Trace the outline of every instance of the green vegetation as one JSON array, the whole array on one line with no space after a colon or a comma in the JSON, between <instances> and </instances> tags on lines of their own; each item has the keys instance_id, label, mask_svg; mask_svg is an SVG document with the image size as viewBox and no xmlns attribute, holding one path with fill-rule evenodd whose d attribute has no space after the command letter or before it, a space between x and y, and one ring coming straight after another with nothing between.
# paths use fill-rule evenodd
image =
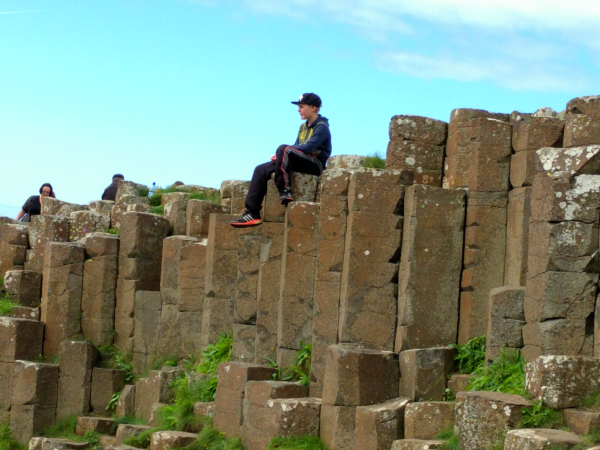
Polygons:
<instances>
[{"instance_id":1,"label":"green vegetation","mask_svg":"<svg viewBox=\"0 0 600 450\"><path fill-rule=\"evenodd\" d=\"M200 363L196 368L196 372L207 374L216 374L217 368L220 363L229 361L231 360L231 356L233 341L233 335L228 335L223 332L219 337L215 344L208 345L206 349L203 353L202 359Z\"/></svg>"},{"instance_id":2,"label":"green vegetation","mask_svg":"<svg viewBox=\"0 0 600 450\"><path fill-rule=\"evenodd\" d=\"M377 151L366 156L362 167L369 168L385 169L386 164L386 160L382 156L381 152Z\"/></svg>"},{"instance_id":3,"label":"green vegetation","mask_svg":"<svg viewBox=\"0 0 600 450\"><path fill-rule=\"evenodd\" d=\"M299 437L295 437L273 438L269 443L268 450L274 450L329 450L319 437L311 436L301 436Z\"/></svg>"},{"instance_id":4,"label":"green vegetation","mask_svg":"<svg viewBox=\"0 0 600 450\"><path fill-rule=\"evenodd\" d=\"M20 304L11 300L9 294L7 293L2 293L4 294L0 294L0 316L9 316L13 313L12 312L14 306L19 306Z\"/></svg>"},{"instance_id":5,"label":"green vegetation","mask_svg":"<svg viewBox=\"0 0 600 450\"><path fill-rule=\"evenodd\" d=\"M491 391L522 395L526 395L525 386L525 378L524 371L525 361L518 350L513 350L503 349L501 355L486 367L481 366L475 370L467 388L470 391Z\"/></svg>"},{"instance_id":6,"label":"green vegetation","mask_svg":"<svg viewBox=\"0 0 600 450\"><path fill-rule=\"evenodd\" d=\"M580 405L581 408L599 408L600 406L600 390L597 391L597 392L583 399Z\"/></svg>"},{"instance_id":7,"label":"green vegetation","mask_svg":"<svg viewBox=\"0 0 600 450\"><path fill-rule=\"evenodd\" d=\"M582 443L578 444L571 449L573 450L583 450L600 444L600 430L595 430L589 434L582 436Z\"/></svg>"},{"instance_id":8,"label":"green vegetation","mask_svg":"<svg viewBox=\"0 0 600 450\"><path fill-rule=\"evenodd\" d=\"M130 446L138 448L149 448L152 434L159 431L163 431L163 429L159 427L155 427L144 431L137 435L128 438L124 440L124 444Z\"/></svg>"},{"instance_id":9,"label":"green vegetation","mask_svg":"<svg viewBox=\"0 0 600 450\"><path fill-rule=\"evenodd\" d=\"M149 188L147 187L143 187L138 190L138 196L143 197L148 197L149 193Z\"/></svg>"},{"instance_id":10,"label":"green vegetation","mask_svg":"<svg viewBox=\"0 0 600 450\"><path fill-rule=\"evenodd\" d=\"M456 349L456 353L454 358L455 364L455 372L462 374L470 374L474 372L485 364L486 346L486 336L482 336L480 337L472 338L464 345L457 345L453 344L449 346Z\"/></svg>"},{"instance_id":11,"label":"green vegetation","mask_svg":"<svg viewBox=\"0 0 600 450\"><path fill-rule=\"evenodd\" d=\"M177 367L178 363L178 359L176 355L172 355L156 360L150 362L151 370L158 370L163 369L161 368L165 366L172 367Z\"/></svg>"},{"instance_id":12,"label":"green vegetation","mask_svg":"<svg viewBox=\"0 0 600 450\"><path fill-rule=\"evenodd\" d=\"M197 354L187 358L184 363L187 370L194 372L190 374L184 373L171 385L175 392L173 404L163 407L158 413L159 426L164 429L172 429L180 431L189 431L200 428L202 418L193 415L193 405L198 402L209 402L214 401L217 385L216 371L219 364L231 360L233 337L222 332L215 344L209 345L204 352L201 361ZM170 362L177 364L177 358L172 358Z\"/></svg>"},{"instance_id":13,"label":"green vegetation","mask_svg":"<svg viewBox=\"0 0 600 450\"><path fill-rule=\"evenodd\" d=\"M198 436L197 440L193 442L190 446L186 447L187 450L243 450L243 447L240 438L227 439L223 433L216 430L212 427L212 419L207 417L202 419L204 425Z\"/></svg>"},{"instance_id":14,"label":"green vegetation","mask_svg":"<svg viewBox=\"0 0 600 450\"><path fill-rule=\"evenodd\" d=\"M527 407L521 409L522 414L521 427L524 428L550 428L559 429L563 424L563 417L561 412L550 408L546 406L540 401L533 404L533 406Z\"/></svg>"},{"instance_id":15,"label":"green vegetation","mask_svg":"<svg viewBox=\"0 0 600 450\"><path fill-rule=\"evenodd\" d=\"M107 368L116 369L125 371L125 375L123 384L132 384L136 381L133 372L133 368L132 355L121 350L117 347L111 344L100 347L98 350L101 356L101 360L100 367Z\"/></svg>"},{"instance_id":16,"label":"green vegetation","mask_svg":"<svg viewBox=\"0 0 600 450\"><path fill-rule=\"evenodd\" d=\"M0 450L26 450L27 447L24 446L18 442L10 438L10 427L6 424L0 424Z\"/></svg>"},{"instance_id":17,"label":"green vegetation","mask_svg":"<svg viewBox=\"0 0 600 450\"><path fill-rule=\"evenodd\" d=\"M87 431L84 436L79 436L75 433L77 421L77 416L71 416L50 427L45 428L42 434L44 436L54 438L66 439L78 442L86 442L89 444L89 448L93 450L100 450L102 447L99 442L99 438L100 434L95 431Z\"/></svg>"},{"instance_id":18,"label":"green vegetation","mask_svg":"<svg viewBox=\"0 0 600 450\"><path fill-rule=\"evenodd\" d=\"M150 205L155 207L161 205L162 195L166 193L171 193L178 192L176 188L177 187L172 186L171 187L164 189L160 187L158 187L156 192L149 198L150 204Z\"/></svg>"},{"instance_id":19,"label":"green vegetation","mask_svg":"<svg viewBox=\"0 0 600 450\"><path fill-rule=\"evenodd\" d=\"M459 438L454 433L453 429L448 429L450 430L445 430L439 433L435 438L439 440L444 440L445 442L441 447L442 450L460 450L459 442Z\"/></svg>"},{"instance_id":20,"label":"green vegetation","mask_svg":"<svg viewBox=\"0 0 600 450\"><path fill-rule=\"evenodd\" d=\"M207 378L199 378L190 380L190 377L184 374L174 382L172 386L175 390L174 404L163 407L158 413L159 426L162 428L180 431L191 431L198 428L201 424L201 418L193 414L193 407L195 402L206 402L214 400L214 392L216 389L217 378L212 375L206 375Z\"/></svg>"},{"instance_id":21,"label":"green vegetation","mask_svg":"<svg viewBox=\"0 0 600 450\"><path fill-rule=\"evenodd\" d=\"M294 357L294 362L291 366L282 369L275 361L267 357L268 365L276 369L277 372L271 377L275 380L290 381L295 381L304 386L308 387L310 383L311 362L312 344L306 344L301 340L301 348Z\"/></svg>"},{"instance_id":22,"label":"green vegetation","mask_svg":"<svg viewBox=\"0 0 600 450\"><path fill-rule=\"evenodd\" d=\"M105 229L104 232L107 233L115 235L119 235L120 233L120 232L119 228L107 228L109 229Z\"/></svg>"},{"instance_id":23,"label":"green vegetation","mask_svg":"<svg viewBox=\"0 0 600 450\"><path fill-rule=\"evenodd\" d=\"M162 205L158 205L160 206L155 206L151 208L151 213L156 214L162 216L164 216L164 206Z\"/></svg>"}]
</instances>

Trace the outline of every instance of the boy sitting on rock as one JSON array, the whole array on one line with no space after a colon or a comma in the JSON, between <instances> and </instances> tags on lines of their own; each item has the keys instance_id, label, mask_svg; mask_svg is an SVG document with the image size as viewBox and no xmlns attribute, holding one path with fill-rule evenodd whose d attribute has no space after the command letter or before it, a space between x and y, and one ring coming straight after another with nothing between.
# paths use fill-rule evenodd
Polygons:
<instances>
[{"instance_id":1,"label":"boy sitting on rock","mask_svg":"<svg viewBox=\"0 0 600 450\"><path fill-rule=\"evenodd\" d=\"M280 196L282 205L286 205L293 200L290 182L290 172L296 172L317 175L321 174L331 153L331 137L329 129L328 119L320 115L321 100L319 96L313 93L306 93L301 95L299 100L291 103L298 105L298 111L302 119L307 121L301 125L295 145L279 145L275 155L271 156L271 161L257 166L254 171L245 202L245 212L240 218L231 222L232 227L240 227L255 226L262 223L260 212L263 200L267 191L267 183L274 172L274 180Z\"/></svg>"}]
</instances>

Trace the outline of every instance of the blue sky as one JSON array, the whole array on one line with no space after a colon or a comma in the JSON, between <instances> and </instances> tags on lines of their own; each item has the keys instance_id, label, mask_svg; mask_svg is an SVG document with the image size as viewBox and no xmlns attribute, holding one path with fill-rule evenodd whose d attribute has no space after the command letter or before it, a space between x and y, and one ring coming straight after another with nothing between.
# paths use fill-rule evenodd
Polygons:
<instances>
[{"instance_id":1,"label":"blue sky","mask_svg":"<svg viewBox=\"0 0 600 450\"><path fill-rule=\"evenodd\" d=\"M570 98L597 93L600 58L600 3L529 0L411 0L103 0L99 2L75 0L0 0L0 204L19 206L45 182L52 182L59 199L82 204L99 198L114 172L140 183L166 185L175 181L217 187L225 179L249 179L256 164L266 161L280 143L293 143L300 121L295 107L289 103L304 92L317 92L323 99L322 114L330 118L334 154L366 154L386 150L389 119L396 114L415 114L448 121L452 109L466 106L498 112L532 112L545 105L561 111Z\"/></svg>"}]
</instances>

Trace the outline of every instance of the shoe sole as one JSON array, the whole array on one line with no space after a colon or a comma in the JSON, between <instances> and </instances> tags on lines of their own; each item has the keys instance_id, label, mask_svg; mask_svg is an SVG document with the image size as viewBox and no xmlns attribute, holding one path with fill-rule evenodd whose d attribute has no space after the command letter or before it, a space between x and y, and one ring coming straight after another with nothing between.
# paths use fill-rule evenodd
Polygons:
<instances>
[{"instance_id":1,"label":"shoe sole","mask_svg":"<svg viewBox=\"0 0 600 450\"><path fill-rule=\"evenodd\" d=\"M260 219L256 219L251 221L240 223L242 222L231 223L231 226L236 228L240 228L252 226L256 226L261 224L262 222L262 220Z\"/></svg>"}]
</instances>

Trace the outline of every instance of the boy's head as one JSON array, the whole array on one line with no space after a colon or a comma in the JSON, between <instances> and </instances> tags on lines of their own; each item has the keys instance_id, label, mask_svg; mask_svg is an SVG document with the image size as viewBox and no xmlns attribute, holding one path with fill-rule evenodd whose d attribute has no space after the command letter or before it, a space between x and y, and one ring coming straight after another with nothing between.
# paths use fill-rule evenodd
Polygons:
<instances>
[{"instance_id":1,"label":"boy's head","mask_svg":"<svg viewBox=\"0 0 600 450\"><path fill-rule=\"evenodd\" d=\"M294 101L290 103L300 106L298 110L300 114L302 119L306 119L310 121L314 120L317 116L319 112L322 103L320 97L313 93L305 93L300 96L299 101Z\"/></svg>"}]
</instances>

